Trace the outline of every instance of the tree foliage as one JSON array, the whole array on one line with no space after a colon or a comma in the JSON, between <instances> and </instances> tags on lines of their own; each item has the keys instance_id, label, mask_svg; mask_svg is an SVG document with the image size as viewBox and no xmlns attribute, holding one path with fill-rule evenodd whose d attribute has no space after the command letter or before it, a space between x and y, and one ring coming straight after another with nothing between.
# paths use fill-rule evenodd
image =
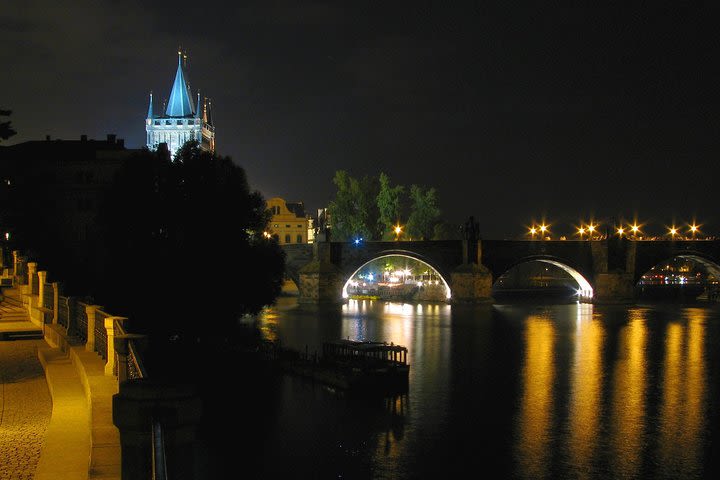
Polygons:
<instances>
[{"instance_id":1,"label":"tree foliage","mask_svg":"<svg viewBox=\"0 0 720 480\"><path fill-rule=\"evenodd\" d=\"M391 186L389 177L382 171L379 177L379 192L377 196L378 220L378 226L380 233L382 239L387 240L394 238L393 228L400 222L402 211L402 196L405 188L401 185Z\"/></svg>"},{"instance_id":2,"label":"tree foliage","mask_svg":"<svg viewBox=\"0 0 720 480\"><path fill-rule=\"evenodd\" d=\"M457 237L444 226L435 231L436 224L440 223L441 212L437 204L437 191L433 188L425 188L412 184L409 193L409 201L404 196L406 189L401 185L392 186L389 176L382 171L378 177L365 176L359 179L351 176L347 171L340 170L335 173L333 181L337 188L336 195L329 205L332 239L336 241L350 241L359 237L374 240L391 240L396 238L394 231L395 226L403 223L405 204L409 203L409 213L402 235L418 240L436 239L436 237L451 238Z\"/></svg>"},{"instance_id":3,"label":"tree foliage","mask_svg":"<svg viewBox=\"0 0 720 480\"><path fill-rule=\"evenodd\" d=\"M166 156L146 150L127 160L119 171L97 220L102 229L98 273L107 272L99 287L98 299L114 313L119 312L131 318L134 331L144 332L161 343L172 337L195 341L201 337L231 334L242 315L257 313L265 306L273 303L281 288L284 269L284 253L275 241L262 238L268 219L264 199L259 192L250 190L244 170L225 157L201 151L196 142L188 142L177 154L174 162Z\"/></svg>"},{"instance_id":4,"label":"tree foliage","mask_svg":"<svg viewBox=\"0 0 720 480\"><path fill-rule=\"evenodd\" d=\"M360 237L367 239L377 239L378 235L377 225L378 221L377 199L378 187L376 179L368 176L359 179L351 176L345 170L340 170L335 173L333 181L337 188L336 197L328 204L331 217L332 239L338 241L347 241Z\"/></svg>"},{"instance_id":5,"label":"tree foliage","mask_svg":"<svg viewBox=\"0 0 720 480\"><path fill-rule=\"evenodd\" d=\"M433 236L434 226L438 223L441 212L437 204L437 197L435 188L426 188L416 185L411 185L410 191L411 211L407 223L407 231L411 238L422 240L430 240Z\"/></svg>"}]
</instances>

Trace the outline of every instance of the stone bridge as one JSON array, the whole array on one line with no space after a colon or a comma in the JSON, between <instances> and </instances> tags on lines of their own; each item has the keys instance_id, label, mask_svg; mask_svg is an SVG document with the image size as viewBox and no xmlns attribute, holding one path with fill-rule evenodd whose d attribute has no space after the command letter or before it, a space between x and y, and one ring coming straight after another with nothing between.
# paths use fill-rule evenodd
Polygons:
<instances>
[{"instance_id":1,"label":"stone bridge","mask_svg":"<svg viewBox=\"0 0 720 480\"><path fill-rule=\"evenodd\" d=\"M320 242L313 244L289 244L283 246L286 256L286 275L298 285L301 301L317 303L341 301L343 288L347 281L365 264L382 256L401 255L422 261L437 271L446 283L453 302L492 303L492 284L503 274L517 265L532 261L543 261L559 266L575 278L584 294L597 303L618 303L632 301L636 282L654 266L676 257L686 257L702 263L714 272L720 273L720 240L674 240L646 241L615 237L603 240L567 241L520 240L478 240L365 242L358 244L342 242Z\"/></svg>"}]
</instances>

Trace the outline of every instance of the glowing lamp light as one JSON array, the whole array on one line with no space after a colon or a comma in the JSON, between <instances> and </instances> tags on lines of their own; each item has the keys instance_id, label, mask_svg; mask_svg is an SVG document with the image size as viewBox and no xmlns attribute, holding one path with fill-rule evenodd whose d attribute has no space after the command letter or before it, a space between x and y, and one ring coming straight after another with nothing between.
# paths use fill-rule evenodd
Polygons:
<instances>
[{"instance_id":1,"label":"glowing lamp light","mask_svg":"<svg viewBox=\"0 0 720 480\"><path fill-rule=\"evenodd\" d=\"M622 236L624 232L624 228L620 227L618 229L617 227L617 232L619 236Z\"/></svg>"},{"instance_id":2,"label":"glowing lamp light","mask_svg":"<svg viewBox=\"0 0 720 480\"><path fill-rule=\"evenodd\" d=\"M548 227L544 224L543 223L540 227L540 231L543 233L545 233L547 231Z\"/></svg>"},{"instance_id":3,"label":"glowing lamp light","mask_svg":"<svg viewBox=\"0 0 720 480\"><path fill-rule=\"evenodd\" d=\"M596 225L589 224L587 228L588 232L591 233L595 232L596 228Z\"/></svg>"},{"instance_id":4,"label":"glowing lamp light","mask_svg":"<svg viewBox=\"0 0 720 480\"><path fill-rule=\"evenodd\" d=\"M639 226L635 224L634 223L631 227L631 230L633 234L637 234L639 231Z\"/></svg>"}]
</instances>

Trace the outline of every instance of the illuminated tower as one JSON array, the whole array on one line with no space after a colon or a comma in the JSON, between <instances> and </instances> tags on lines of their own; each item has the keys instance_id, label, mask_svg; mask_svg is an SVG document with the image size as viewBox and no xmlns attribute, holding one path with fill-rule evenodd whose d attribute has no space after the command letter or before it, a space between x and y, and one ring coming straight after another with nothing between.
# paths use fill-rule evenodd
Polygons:
<instances>
[{"instance_id":1,"label":"illuminated tower","mask_svg":"<svg viewBox=\"0 0 720 480\"><path fill-rule=\"evenodd\" d=\"M189 85L186 80L183 68L183 54L178 50L178 64L175 78L167 105L163 107L165 111L158 115L153 114L153 97L151 92L146 122L147 145L150 150L156 150L159 143L167 143L170 152L173 157L178 149L186 142L190 140L198 141L201 149L211 152L215 152L215 130L211 115L211 103L206 100L201 103L200 92L197 93L197 102L194 106Z\"/></svg>"}]
</instances>

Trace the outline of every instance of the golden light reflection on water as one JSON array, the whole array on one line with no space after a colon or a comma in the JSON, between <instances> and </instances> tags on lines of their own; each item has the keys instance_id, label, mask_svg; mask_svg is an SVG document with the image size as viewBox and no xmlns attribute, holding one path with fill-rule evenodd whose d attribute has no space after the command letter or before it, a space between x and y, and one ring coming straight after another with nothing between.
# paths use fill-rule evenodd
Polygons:
<instances>
[{"instance_id":1,"label":"golden light reflection on water","mask_svg":"<svg viewBox=\"0 0 720 480\"><path fill-rule=\"evenodd\" d=\"M618 341L618 358L612 372L613 382L610 421L611 438L610 446L615 464L615 470L623 478L635 478L641 465L641 458L646 419L646 386L647 379L645 354L647 337L646 317L647 311L639 309L629 310L628 324L620 331Z\"/></svg>"},{"instance_id":2,"label":"golden light reflection on water","mask_svg":"<svg viewBox=\"0 0 720 480\"><path fill-rule=\"evenodd\" d=\"M542 478L546 476L550 456L549 445L553 406L554 360L554 325L546 318L532 316L527 319L525 335L526 346L522 376L522 381L524 388L518 421L519 435L517 459L524 478Z\"/></svg>"},{"instance_id":3,"label":"golden light reflection on water","mask_svg":"<svg viewBox=\"0 0 720 480\"><path fill-rule=\"evenodd\" d=\"M571 461L577 467L579 472L589 471L591 461L596 448L601 414L603 368L602 351L605 333L603 325L599 319L592 319L592 305L584 305L582 310L578 309L574 361L572 367L568 418L569 428L569 438L567 444Z\"/></svg>"},{"instance_id":4,"label":"golden light reflection on water","mask_svg":"<svg viewBox=\"0 0 720 480\"><path fill-rule=\"evenodd\" d=\"M667 327L665 356L663 368L660 416L659 455L665 465L671 466L671 470L686 473L695 472L700 473L702 448L701 437L704 421L705 372L704 373L703 351L705 312L700 309L688 309L683 322L670 323Z\"/></svg>"},{"instance_id":5,"label":"golden light reflection on water","mask_svg":"<svg viewBox=\"0 0 720 480\"><path fill-rule=\"evenodd\" d=\"M263 340L270 342L275 342L278 338L278 321L280 316L276 310L272 309L266 309L262 312L260 322L258 322L260 331L260 335Z\"/></svg>"}]
</instances>

